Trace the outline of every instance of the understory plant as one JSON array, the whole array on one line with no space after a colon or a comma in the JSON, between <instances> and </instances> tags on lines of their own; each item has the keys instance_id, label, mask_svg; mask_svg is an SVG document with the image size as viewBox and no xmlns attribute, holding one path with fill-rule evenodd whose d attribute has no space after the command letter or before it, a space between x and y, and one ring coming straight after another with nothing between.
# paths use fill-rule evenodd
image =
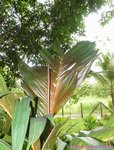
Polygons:
<instances>
[{"instance_id":1,"label":"understory plant","mask_svg":"<svg viewBox=\"0 0 114 150\"><path fill-rule=\"evenodd\" d=\"M106 140L107 135L104 138L104 133L107 133L107 128L109 132L108 139L113 139L114 126L113 125L113 118L110 122L112 125L109 129L110 124L98 131L85 132L88 133L82 132L78 135L67 135L67 132L62 131L62 126L66 123L68 119L59 124L55 126L53 119L53 117L62 107L67 101L76 87L80 85L80 84L88 73L92 64L95 59L98 52L95 47L95 43L87 41L83 41L76 44L73 48L66 52L63 52L58 45L54 45L55 55L50 54L50 52L46 50L40 52L47 65L41 65L33 67L29 67L28 65L21 61L19 67L21 75L22 86L27 95L28 96L21 99L14 100L14 104L10 99L6 100L2 100L7 98L11 93L7 91L1 91L1 97L0 102L1 106L7 114L12 119L10 134L11 140L9 140L5 137L7 134L3 136L1 140L0 139L0 144L1 150L27 150L31 149L36 150L54 150L72 149L72 145L94 145L92 146L100 145L104 145ZM110 129L113 129L112 133ZM101 137L99 134L100 131Z\"/></svg>"},{"instance_id":2,"label":"understory plant","mask_svg":"<svg viewBox=\"0 0 114 150\"><path fill-rule=\"evenodd\" d=\"M98 120L93 116L86 116L88 117L84 118L84 124L86 128L86 130L90 130L94 129L97 125L98 124Z\"/></svg>"}]
</instances>

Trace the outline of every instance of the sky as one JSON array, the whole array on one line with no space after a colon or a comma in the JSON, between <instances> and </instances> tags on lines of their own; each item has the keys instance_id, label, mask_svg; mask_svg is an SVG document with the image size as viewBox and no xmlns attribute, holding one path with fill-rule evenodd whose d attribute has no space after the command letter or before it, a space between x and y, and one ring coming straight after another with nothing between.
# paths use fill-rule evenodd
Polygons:
<instances>
[{"instance_id":1,"label":"sky","mask_svg":"<svg viewBox=\"0 0 114 150\"><path fill-rule=\"evenodd\" d=\"M106 53L107 50L111 52L112 54L114 51L114 18L109 22L110 23L104 26L104 27L100 25L99 21L100 19L100 15L95 13L91 14L85 19L86 32L86 36L85 38L92 41L96 41L97 46L100 50L101 52Z\"/></svg>"},{"instance_id":2,"label":"sky","mask_svg":"<svg viewBox=\"0 0 114 150\"><path fill-rule=\"evenodd\" d=\"M94 13L92 13L85 18L85 37L78 37L79 40L84 40L95 41L96 43L97 49L98 47L99 51L105 54L106 54L107 51L111 52L109 53L114 53L114 17L108 24L107 23L104 27L100 25L101 13L105 11L105 12L111 9L107 6L103 6L98 12ZM95 62L92 66L92 70L97 71L95 72L100 71L100 68L98 67L96 67ZM46 0L39 0L43 3L45 3ZM77 39L77 35L72 35L74 39L75 37L76 36L76 40ZM112 1L113 2L114 4L114 1Z\"/></svg>"},{"instance_id":3,"label":"sky","mask_svg":"<svg viewBox=\"0 0 114 150\"><path fill-rule=\"evenodd\" d=\"M80 40L85 40L96 41L96 44L98 48L100 51L101 52L105 54L107 51L107 50L112 53L114 53L114 18L109 22L110 23L104 26L104 27L100 25L99 19L100 21L101 17L101 12L110 10L108 6L104 6L106 7L101 7L103 8L96 13L92 13L88 16L85 19L85 27L86 33L85 31L86 36L84 37L79 37ZM46 0L39 0L43 3L45 3ZM114 1L111 2L114 3ZM72 36L75 37L75 36L76 35Z\"/></svg>"}]
</instances>

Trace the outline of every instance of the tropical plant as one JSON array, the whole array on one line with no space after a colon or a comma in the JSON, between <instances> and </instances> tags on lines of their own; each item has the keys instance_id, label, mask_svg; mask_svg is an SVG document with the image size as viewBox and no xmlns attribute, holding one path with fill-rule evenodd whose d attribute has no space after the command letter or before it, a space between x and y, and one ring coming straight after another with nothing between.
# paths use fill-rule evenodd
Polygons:
<instances>
[{"instance_id":1,"label":"tropical plant","mask_svg":"<svg viewBox=\"0 0 114 150\"><path fill-rule=\"evenodd\" d=\"M80 84L84 79L87 73L88 73L92 63L96 57L97 52L98 52L95 48L95 43L87 41L84 41L77 43L73 48L66 52L62 51L59 46L54 46L54 50L56 51L57 55L51 55L50 51L44 50L46 51L41 51L41 54L44 59L48 65L48 67L46 66L40 66L32 67L32 68L26 65L25 63L21 62L20 65L20 70L22 77L22 85L26 93L34 97L38 97L38 101L37 104L38 110L37 114L39 115L50 114L55 115L67 101L68 99L71 95L76 87L80 85Z\"/></svg>"},{"instance_id":2,"label":"tropical plant","mask_svg":"<svg viewBox=\"0 0 114 150\"><path fill-rule=\"evenodd\" d=\"M14 110L12 124L12 140L8 140L6 137L2 139L0 139L0 149L3 150L28 150L31 148L30 147L35 150L55 150L55 149L59 150L70 149L68 148L73 149L76 145L81 147L81 149L85 148L86 149L90 148L89 146L93 147L97 146L99 150L99 146L103 148L107 148L106 147L106 142L112 140L114 137L114 116L110 119L107 125L106 125L101 129L94 130L90 131L80 131L80 133L79 134L67 135L67 133L69 129L66 131L61 127L66 123L68 119L64 120L64 122L60 122L57 126L54 125L53 118L49 115L41 117L38 116L34 117L31 116L32 109L31 107L31 103L33 99L32 97L26 97L17 102ZM51 131L46 127L48 123L49 121L53 127ZM45 141L44 135L46 135L46 131L47 132L49 136L48 136ZM112 145L108 146L107 147L109 150L112 149ZM5 92L3 92L2 97L3 99L3 96L7 96Z\"/></svg>"},{"instance_id":3,"label":"tropical plant","mask_svg":"<svg viewBox=\"0 0 114 150\"><path fill-rule=\"evenodd\" d=\"M101 8L101 6L107 3L108 5L109 0L96 0L92 1L90 0L86 1L72 0L67 0L63 1L57 0L42 0L47 2L42 4L41 0L19 0L21 1L13 0L14 1L8 0L2 0L0 4L0 60L0 66L4 67L5 66L9 66L12 72L17 75L18 66L19 59L20 57L34 64L38 64L42 60L39 54L39 50L43 50L45 48L53 53L51 46L53 43L59 39L60 44L63 50L68 50L71 45L72 41L71 35L74 34L82 35L84 32L84 17L92 12L96 11Z\"/></svg>"},{"instance_id":4,"label":"tropical plant","mask_svg":"<svg viewBox=\"0 0 114 150\"><path fill-rule=\"evenodd\" d=\"M0 106L3 108L10 118L12 118L12 116L16 102L17 97L16 96L15 94L10 91L8 91L6 84L2 75L0 73Z\"/></svg>"},{"instance_id":5,"label":"tropical plant","mask_svg":"<svg viewBox=\"0 0 114 150\"><path fill-rule=\"evenodd\" d=\"M10 131L12 117L13 113L17 98L15 94L10 91L8 91L6 84L1 74L0 75L0 138L4 138L6 134L8 137L8 135ZM5 141L4 143L1 139L0 142L3 145L5 144ZM7 148L3 146L3 148L3 150L4 150ZM2 149L1 145L0 148L1 149ZM8 147L10 147L9 145Z\"/></svg>"},{"instance_id":6,"label":"tropical plant","mask_svg":"<svg viewBox=\"0 0 114 150\"><path fill-rule=\"evenodd\" d=\"M98 63L101 67L102 71L100 72L95 72L91 71L90 73L104 85L109 87L110 91L110 95L112 100L112 111L114 114L114 54L107 53L105 56L103 53L101 58L100 56L99 63Z\"/></svg>"},{"instance_id":7,"label":"tropical plant","mask_svg":"<svg viewBox=\"0 0 114 150\"><path fill-rule=\"evenodd\" d=\"M98 123L97 119L93 116L86 116L88 117L84 118L84 124L86 128L86 130L90 130L94 129L97 125Z\"/></svg>"},{"instance_id":8,"label":"tropical plant","mask_svg":"<svg viewBox=\"0 0 114 150\"><path fill-rule=\"evenodd\" d=\"M96 83L94 84L89 84L88 81L89 83L88 79L85 83L83 82L79 87L75 89L72 95L70 100L72 101L69 101L73 104L78 102L80 98L85 97L92 96L100 98L108 98L106 97L110 96L110 89L109 87L100 85L98 81L97 85Z\"/></svg>"},{"instance_id":9,"label":"tropical plant","mask_svg":"<svg viewBox=\"0 0 114 150\"><path fill-rule=\"evenodd\" d=\"M9 146L2 138L1 143L1 147L8 147L5 149L20 150L29 150L30 148L37 149L48 150L46 149L52 150L61 148L61 150L67 146L67 142L63 142L62 137L63 139L64 134L60 134L62 129L63 125L68 119L61 123L57 124L57 126L54 126L53 118L52 116L56 114L59 109L65 104L75 88L77 86L83 81L90 68L92 63L96 57L98 51L95 48L95 43L86 41L78 42L73 48L68 51L64 52L58 47L54 47L57 55L52 55L47 51L41 51L41 55L46 59L47 66L30 67L24 63L20 61L20 68L22 80L22 85L29 97L22 98L21 100L17 102L14 110L13 111L12 130L12 139ZM102 144L97 140L93 139L94 144ZM4 98L6 96L3 92ZM89 143L87 142L84 144L86 145ZM5 109L5 107L2 108Z\"/></svg>"},{"instance_id":10,"label":"tropical plant","mask_svg":"<svg viewBox=\"0 0 114 150\"><path fill-rule=\"evenodd\" d=\"M12 89L11 88L16 86L16 82L15 84L16 79L13 74L10 70L10 68L6 66L5 67L1 67L0 65L0 74L3 76L6 83L8 89Z\"/></svg>"}]
</instances>

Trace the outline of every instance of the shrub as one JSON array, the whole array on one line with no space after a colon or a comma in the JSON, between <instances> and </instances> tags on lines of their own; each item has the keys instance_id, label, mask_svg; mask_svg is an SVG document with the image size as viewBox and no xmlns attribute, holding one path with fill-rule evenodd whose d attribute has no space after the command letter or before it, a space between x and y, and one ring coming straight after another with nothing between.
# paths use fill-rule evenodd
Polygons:
<instances>
[{"instance_id":1,"label":"shrub","mask_svg":"<svg viewBox=\"0 0 114 150\"><path fill-rule=\"evenodd\" d=\"M109 120L110 118L110 114L105 113L103 116L104 121L105 120Z\"/></svg>"},{"instance_id":2,"label":"shrub","mask_svg":"<svg viewBox=\"0 0 114 150\"><path fill-rule=\"evenodd\" d=\"M84 119L84 123L86 130L90 130L94 129L97 125L98 123L97 119L93 116L89 116L85 118Z\"/></svg>"}]
</instances>

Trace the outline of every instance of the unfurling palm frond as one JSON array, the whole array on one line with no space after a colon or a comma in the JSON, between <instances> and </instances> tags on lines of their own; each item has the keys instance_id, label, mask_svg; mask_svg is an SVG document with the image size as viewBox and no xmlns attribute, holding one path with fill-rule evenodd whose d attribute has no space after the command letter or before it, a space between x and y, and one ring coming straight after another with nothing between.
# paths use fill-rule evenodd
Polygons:
<instances>
[{"instance_id":1,"label":"unfurling palm frond","mask_svg":"<svg viewBox=\"0 0 114 150\"><path fill-rule=\"evenodd\" d=\"M58 56L54 56L52 55L47 51L46 50L42 52L41 53L42 56L46 62L46 63L50 65L51 74L50 91L50 105L48 105L48 98L47 100L48 94L48 85L47 68L46 66L32 67L32 68L21 62L20 65L20 69L22 76L23 83L23 87L25 88L26 93L35 97L39 97L38 106L39 104L39 110L40 115L49 113L48 112L48 108L50 110L49 114L56 114L60 109L67 101L69 97L77 86L82 82L85 76L88 72L90 68L92 63L94 60L96 56L98 51L95 48L95 43L87 41L82 41L77 44L71 49L68 51L64 53L62 51L58 53Z\"/></svg>"}]
</instances>

